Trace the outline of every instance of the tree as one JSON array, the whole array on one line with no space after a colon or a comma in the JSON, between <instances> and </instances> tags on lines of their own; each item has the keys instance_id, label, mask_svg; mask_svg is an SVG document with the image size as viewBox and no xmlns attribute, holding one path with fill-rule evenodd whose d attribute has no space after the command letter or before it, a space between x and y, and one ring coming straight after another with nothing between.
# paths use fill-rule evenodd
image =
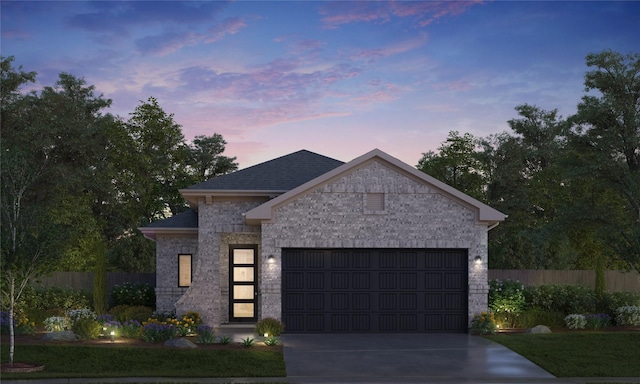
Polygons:
<instances>
[{"instance_id":1,"label":"tree","mask_svg":"<svg viewBox=\"0 0 640 384\"><path fill-rule=\"evenodd\" d=\"M484 200L484 188L485 182L483 174L482 164L478 159L476 151L476 139L469 133L465 133L461 137L457 131L451 131L445 142L441 144L437 152L430 151L424 154L416 167L420 170L453 187L479 200Z\"/></svg>"},{"instance_id":2,"label":"tree","mask_svg":"<svg viewBox=\"0 0 640 384\"><path fill-rule=\"evenodd\" d=\"M570 143L581 156L574 161L573 168L575 173L583 177L588 177L602 188L613 192L626 202L622 211L615 219L605 212L598 218L601 225L600 231L608 235L610 247L632 268L640 272L640 54L623 55L609 50L598 53L589 54L586 58L587 65L593 69L585 75L585 92L596 90L599 96L585 95L578 107L578 112L572 119L572 130L569 135Z\"/></svg>"},{"instance_id":3,"label":"tree","mask_svg":"<svg viewBox=\"0 0 640 384\"><path fill-rule=\"evenodd\" d=\"M220 134L215 133L211 136L199 135L195 137L190 148L190 158L189 164L193 170L194 184L202 181L237 170L238 165L235 161L237 157L228 157L221 155L225 150L226 142Z\"/></svg>"}]
</instances>

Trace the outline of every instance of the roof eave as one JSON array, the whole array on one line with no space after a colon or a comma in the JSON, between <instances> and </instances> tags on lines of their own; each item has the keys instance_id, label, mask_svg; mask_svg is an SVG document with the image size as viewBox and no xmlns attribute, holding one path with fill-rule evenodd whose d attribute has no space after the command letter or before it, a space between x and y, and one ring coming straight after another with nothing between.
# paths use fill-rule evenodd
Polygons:
<instances>
[{"instance_id":1,"label":"roof eave","mask_svg":"<svg viewBox=\"0 0 640 384\"><path fill-rule=\"evenodd\" d=\"M144 237L152 241L156 241L156 235L167 235L198 236L198 228L173 228L151 227L141 227L143 228L138 228L142 233Z\"/></svg>"},{"instance_id":2,"label":"roof eave","mask_svg":"<svg viewBox=\"0 0 640 384\"><path fill-rule=\"evenodd\" d=\"M212 199L215 197L219 198L232 197L236 198L249 197L264 197L273 198L287 192L286 190L222 190L200 189L180 189L179 191L185 200L187 200L192 207L197 207L199 198L207 199Z\"/></svg>"}]
</instances>

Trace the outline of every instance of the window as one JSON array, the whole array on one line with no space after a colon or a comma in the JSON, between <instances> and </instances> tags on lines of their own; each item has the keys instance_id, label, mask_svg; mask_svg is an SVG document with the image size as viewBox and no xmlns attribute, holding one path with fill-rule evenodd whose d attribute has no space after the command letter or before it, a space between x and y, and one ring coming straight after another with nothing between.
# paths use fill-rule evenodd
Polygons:
<instances>
[{"instance_id":1,"label":"window","mask_svg":"<svg viewBox=\"0 0 640 384\"><path fill-rule=\"evenodd\" d=\"M179 278L178 285L180 287L189 287L191 283L192 279L192 255L188 254L180 254L178 257L178 280Z\"/></svg>"}]
</instances>

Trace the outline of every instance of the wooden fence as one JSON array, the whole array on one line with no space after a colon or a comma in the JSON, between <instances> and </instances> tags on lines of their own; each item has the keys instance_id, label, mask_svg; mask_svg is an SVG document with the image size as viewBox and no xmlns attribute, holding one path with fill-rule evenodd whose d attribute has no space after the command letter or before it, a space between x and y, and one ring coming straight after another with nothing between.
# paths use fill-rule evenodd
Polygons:
<instances>
[{"instance_id":1,"label":"wooden fence","mask_svg":"<svg viewBox=\"0 0 640 384\"><path fill-rule=\"evenodd\" d=\"M54 272L52 275L42 278L34 285L44 287L62 287L85 291L90 294L93 290L93 284L94 272ZM150 285L155 288L156 282L156 277L155 273L136 273L114 272L109 272L107 275L107 289L110 293L114 286L123 283L145 283Z\"/></svg>"},{"instance_id":2,"label":"wooden fence","mask_svg":"<svg viewBox=\"0 0 640 384\"><path fill-rule=\"evenodd\" d=\"M572 284L583 285L591 288L595 288L595 272L590 270L488 270L489 279L493 279L504 280L509 279L519 281L526 285L563 284ZM628 272L622 271L606 271L606 290L610 292L623 291L640 293L640 273L633 271Z\"/></svg>"}]
</instances>

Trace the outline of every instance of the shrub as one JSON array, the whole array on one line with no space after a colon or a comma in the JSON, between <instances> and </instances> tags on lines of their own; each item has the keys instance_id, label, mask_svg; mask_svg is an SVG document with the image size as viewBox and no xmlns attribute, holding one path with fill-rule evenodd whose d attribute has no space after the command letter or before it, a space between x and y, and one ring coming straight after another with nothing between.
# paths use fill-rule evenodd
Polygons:
<instances>
[{"instance_id":1,"label":"shrub","mask_svg":"<svg viewBox=\"0 0 640 384\"><path fill-rule=\"evenodd\" d=\"M44 320L44 326L46 331L51 332L56 332L63 331L70 328L69 320L65 317L59 316L54 316L48 318Z\"/></svg>"},{"instance_id":2,"label":"shrub","mask_svg":"<svg viewBox=\"0 0 640 384\"><path fill-rule=\"evenodd\" d=\"M94 339L100 336L102 329L101 325L94 319L87 317L82 317L75 319L71 328L74 333L81 339Z\"/></svg>"},{"instance_id":3,"label":"shrub","mask_svg":"<svg viewBox=\"0 0 640 384\"><path fill-rule=\"evenodd\" d=\"M245 347L250 347L254 345L254 339L250 337L245 338L247 339L241 339L242 341L242 345Z\"/></svg>"},{"instance_id":4,"label":"shrub","mask_svg":"<svg viewBox=\"0 0 640 384\"><path fill-rule=\"evenodd\" d=\"M610 324L611 318L608 314L589 314L585 316L586 325L584 326L588 329L601 329L606 327Z\"/></svg>"},{"instance_id":5,"label":"shrub","mask_svg":"<svg viewBox=\"0 0 640 384\"><path fill-rule=\"evenodd\" d=\"M30 286L25 288L18 302L16 303L17 307L28 309L36 308L42 310L60 310L64 311L72 309L85 308L91 306L88 297L83 291L59 287L37 288Z\"/></svg>"},{"instance_id":6,"label":"shrub","mask_svg":"<svg viewBox=\"0 0 640 384\"><path fill-rule=\"evenodd\" d=\"M597 303L597 298L594 291L589 288L578 285L564 285L553 284L549 285L543 285L536 287L529 287L524 294L528 298L531 308L556 312L561 312L565 314L578 313L587 313L595 311Z\"/></svg>"},{"instance_id":7,"label":"shrub","mask_svg":"<svg viewBox=\"0 0 640 384\"><path fill-rule=\"evenodd\" d=\"M616 321L617 325L623 326L625 325L640 326L640 306L626 306L616 309Z\"/></svg>"},{"instance_id":8,"label":"shrub","mask_svg":"<svg viewBox=\"0 0 640 384\"><path fill-rule=\"evenodd\" d=\"M142 327L141 323L136 320L129 320L122 324L121 334L123 337L132 338L136 338L140 337L142 329Z\"/></svg>"},{"instance_id":9,"label":"shrub","mask_svg":"<svg viewBox=\"0 0 640 384\"><path fill-rule=\"evenodd\" d=\"M270 336L272 337L267 337L264 342L266 346L274 346L278 344L279 343L278 339L274 336Z\"/></svg>"},{"instance_id":10,"label":"shrub","mask_svg":"<svg viewBox=\"0 0 640 384\"><path fill-rule=\"evenodd\" d=\"M216 338L214 331L214 330L211 326L205 325L201 325L196 329L197 335L197 343L206 344L211 344L215 342Z\"/></svg>"},{"instance_id":11,"label":"shrub","mask_svg":"<svg viewBox=\"0 0 640 384\"><path fill-rule=\"evenodd\" d=\"M621 307L628 306L640 306L640 294L636 293L628 292L604 292L599 299L598 310L603 312L614 318L616 317L616 309Z\"/></svg>"},{"instance_id":12,"label":"shrub","mask_svg":"<svg viewBox=\"0 0 640 384\"><path fill-rule=\"evenodd\" d=\"M525 286L520 282L507 279L502 281L498 280L491 280L489 283L489 291L488 300L489 308L492 312L497 314L500 313L517 314L523 311L526 303L524 294Z\"/></svg>"},{"instance_id":13,"label":"shrub","mask_svg":"<svg viewBox=\"0 0 640 384\"><path fill-rule=\"evenodd\" d=\"M112 298L115 305L123 305L140 306L155 307L155 293L153 287L145 283L125 283L114 286L111 293Z\"/></svg>"},{"instance_id":14,"label":"shrub","mask_svg":"<svg viewBox=\"0 0 640 384\"><path fill-rule=\"evenodd\" d=\"M565 326L564 317L564 313L560 312L546 311L538 309L528 309L516 316L514 328L530 328L539 325L545 325L551 328L559 328Z\"/></svg>"},{"instance_id":15,"label":"shrub","mask_svg":"<svg viewBox=\"0 0 640 384\"><path fill-rule=\"evenodd\" d=\"M479 335L495 334L497 332L498 328L492 313L483 312L475 315L471 323L470 331L472 334Z\"/></svg>"},{"instance_id":16,"label":"shrub","mask_svg":"<svg viewBox=\"0 0 640 384\"><path fill-rule=\"evenodd\" d=\"M157 342L163 342L167 340L172 339L176 334L176 329L174 325L156 321L152 319L151 321L144 323L141 335L142 339L148 342L156 343Z\"/></svg>"},{"instance_id":17,"label":"shrub","mask_svg":"<svg viewBox=\"0 0 640 384\"><path fill-rule=\"evenodd\" d=\"M572 329L584 329L586 325L586 320L584 315L580 314L568 314L564 319L567 328Z\"/></svg>"},{"instance_id":18,"label":"shrub","mask_svg":"<svg viewBox=\"0 0 640 384\"><path fill-rule=\"evenodd\" d=\"M150 307L141 306L119 305L110 309L109 313L113 315L116 321L123 323L129 320L135 320L141 323L146 321L152 317L154 313Z\"/></svg>"},{"instance_id":19,"label":"shrub","mask_svg":"<svg viewBox=\"0 0 640 384\"><path fill-rule=\"evenodd\" d=\"M232 339L231 337L226 335L223 335L218 337L218 342L219 340L220 344L226 345L230 343L231 343Z\"/></svg>"},{"instance_id":20,"label":"shrub","mask_svg":"<svg viewBox=\"0 0 640 384\"><path fill-rule=\"evenodd\" d=\"M29 320L26 316L21 313L14 313L13 321L15 334L35 334L35 323ZM3 311L0 314L0 334L10 334L10 325L9 312Z\"/></svg>"},{"instance_id":21,"label":"shrub","mask_svg":"<svg viewBox=\"0 0 640 384\"><path fill-rule=\"evenodd\" d=\"M285 326L282 322L274 318L268 317L264 318L257 322L256 327L256 331L258 335L268 334L268 336L280 336L284 330Z\"/></svg>"},{"instance_id":22,"label":"shrub","mask_svg":"<svg viewBox=\"0 0 640 384\"><path fill-rule=\"evenodd\" d=\"M152 318L156 319L159 321L166 321L169 319L175 319L176 317L175 311L154 311L152 315Z\"/></svg>"},{"instance_id":23,"label":"shrub","mask_svg":"<svg viewBox=\"0 0 640 384\"><path fill-rule=\"evenodd\" d=\"M122 324L119 322L114 320L110 320L102 323L98 322L100 324L102 331L103 336L110 336L112 331L113 333L114 331L114 336L116 336L123 332L121 332Z\"/></svg>"},{"instance_id":24,"label":"shrub","mask_svg":"<svg viewBox=\"0 0 640 384\"><path fill-rule=\"evenodd\" d=\"M74 324L78 321L82 319L87 319L96 320L96 314L88 308L81 308L79 309L74 309L66 311L66 317L69 319L72 329Z\"/></svg>"}]
</instances>

